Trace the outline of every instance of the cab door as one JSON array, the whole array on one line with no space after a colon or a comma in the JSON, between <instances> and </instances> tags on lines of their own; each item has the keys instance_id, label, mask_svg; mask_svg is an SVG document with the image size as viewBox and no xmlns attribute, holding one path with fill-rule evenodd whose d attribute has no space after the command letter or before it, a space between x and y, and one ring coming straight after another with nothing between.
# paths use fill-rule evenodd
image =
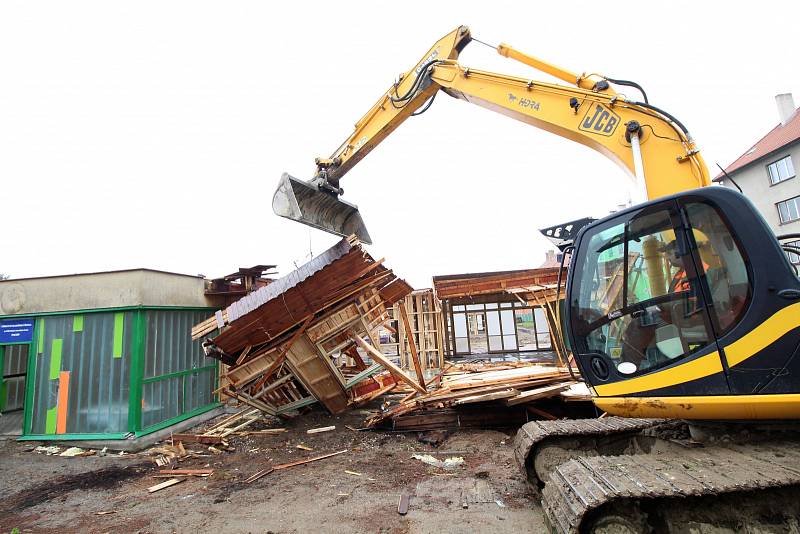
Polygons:
<instances>
[{"instance_id":1,"label":"cab door","mask_svg":"<svg viewBox=\"0 0 800 534\"><path fill-rule=\"evenodd\" d=\"M800 393L800 282L771 231L759 213L746 198L732 191L721 188L706 188L678 199L689 229L688 235L695 250L695 261L706 296L711 325L723 355L732 394Z\"/></svg>"},{"instance_id":2,"label":"cab door","mask_svg":"<svg viewBox=\"0 0 800 534\"><path fill-rule=\"evenodd\" d=\"M730 392L712 325L707 300L708 292L704 291L698 265L702 266L685 217L677 200L673 199L628 210L587 227L578 239L567 295L570 339L582 374L600 396L619 396L720 395Z\"/></svg>"}]
</instances>

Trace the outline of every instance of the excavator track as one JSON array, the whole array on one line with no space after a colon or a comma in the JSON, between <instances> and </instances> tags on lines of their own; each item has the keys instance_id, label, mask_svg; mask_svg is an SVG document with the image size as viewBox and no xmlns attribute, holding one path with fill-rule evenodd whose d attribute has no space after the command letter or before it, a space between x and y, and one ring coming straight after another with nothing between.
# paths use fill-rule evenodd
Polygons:
<instances>
[{"instance_id":1,"label":"excavator track","mask_svg":"<svg viewBox=\"0 0 800 534\"><path fill-rule=\"evenodd\" d=\"M765 439L742 443L739 439L710 445L680 446L672 444L668 447L618 454L605 454L601 451L574 451L564 462L538 474L532 469L534 456L541 447L568 439L583 445L592 440L627 436L630 440L639 435L656 432L661 420L610 419L553 421L528 423L520 431L516 440L516 458L533 483L541 487L542 506L547 520L554 532L569 534L584 532L718 532L716 525L728 525L720 531L737 531L766 517L779 526L775 529L753 530L753 532L796 532L800 527L800 447L790 439ZM715 525L709 530L698 528L685 530L693 520L698 525Z\"/></svg>"},{"instance_id":2,"label":"excavator track","mask_svg":"<svg viewBox=\"0 0 800 534\"><path fill-rule=\"evenodd\" d=\"M540 477L546 477L547 473L537 473L533 466L533 458L536 454L537 449L564 438L583 438L595 439L599 437L609 437L635 435L644 430L665 422L661 419L642 419L615 417L590 419L568 419L553 421L533 421L526 424L521 427L515 439L515 457L520 468L528 473L529 480L535 487L546 482Z\"/></svg>"},{"instance_id":3,"label":"excavator track","mask_svg":"<svg viewBox=\"0 0 800 534\"><path fill-rule=\"evenodd\" d=\"M650 509L666 509L664 505L659 506L658 499L669 499L670 507L680 507L675 498L685 499L790 487L800 485L800 451L795 443L787 442L772 444L738 445L692 449L682 454L603 456L573 459L557 467L552 473L542 493L542 505L551 527L559 533L577 533L582 531L590 512L597 511L602 507L629 510L649 500ZM797 517L798 509L786 511ZM594 517L603 516L595 512Z\"/></svg>"}]
</instances>

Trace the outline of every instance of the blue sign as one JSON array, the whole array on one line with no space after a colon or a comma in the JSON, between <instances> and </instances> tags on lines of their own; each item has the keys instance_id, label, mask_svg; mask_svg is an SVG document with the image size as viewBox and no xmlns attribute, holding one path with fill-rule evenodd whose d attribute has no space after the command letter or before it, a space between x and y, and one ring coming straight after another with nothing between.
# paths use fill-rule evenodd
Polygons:
<instances>
[{"instance_id":1,"label":"blue sign","mask_svg":"<svg viewBox=\"0 0 800 534\"><path fill-rule=\"evenodd\" d=\"M34 319L7 319L5 320L0 320L0 343L20 343L31 342L33 338Z\"/></svg>"}]
</instances>

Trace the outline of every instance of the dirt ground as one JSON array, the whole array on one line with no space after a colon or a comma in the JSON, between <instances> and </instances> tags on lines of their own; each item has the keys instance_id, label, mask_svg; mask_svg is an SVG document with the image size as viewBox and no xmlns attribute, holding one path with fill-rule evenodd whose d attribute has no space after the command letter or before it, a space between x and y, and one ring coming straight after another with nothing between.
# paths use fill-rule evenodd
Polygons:
<instances>
[{"instance_id":1,"label":"dirt ground","mask_svg":"<svg viewBox=\"0 0 800 534\"><path fill-rule=\"evenodd\" d=\"M93 533L120 532L160 533L183 532L251 532L294 533L317 532L389 533L546 532L542 511L513 460L513 432L462 430L451 434L436 447L419 441L418 434L349 430L346 426L358 427L366 414L358 410L336 417L318 410L284 423L277 420L261 428L284 426L288 433L234 437L229 442L237 451L184 460L177 468L214 468L212 477L191 479L149 495L147 488L164 480L153 477L158 469L149 455L139 454L121 457L114 455L69 458L32 453L33 442L0 441L0 532L82 532ZM346 453L301 466L276 471L248 485L244 480L262 468L347 449ZM452 456L462 457L465 465L449 470L424 464L411 455L428 453L440 459ZM396 511L401 492L411 495L408 515L400 516ZM335 425L334 431L306 435L306 429ZM203 451L204 445L186 445L189 450ZM313 452L297 449L298 443L312 448Z\"/></svg>"}]
</instances>

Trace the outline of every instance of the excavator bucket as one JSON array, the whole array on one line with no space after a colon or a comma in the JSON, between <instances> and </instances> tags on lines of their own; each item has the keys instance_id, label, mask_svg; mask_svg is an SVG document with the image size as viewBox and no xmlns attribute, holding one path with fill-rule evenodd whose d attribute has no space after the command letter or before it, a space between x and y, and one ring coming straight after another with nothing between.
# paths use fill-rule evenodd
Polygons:
<instances>
[{"instance_id":1,"label":"excavator bucket","mask_svg":"<svg viewBox=\"0 0 800 534\"><path fill-rule=\"evenodd\" d=\"M331 233L342 236L356 235L361 242L368 244L372 243L371 239L356 205L340 200L336 195L320 190L315 184L300 180L284 172L273 198L273 211L278 215L316 228Z\"/></svg>"}]
</instances>

